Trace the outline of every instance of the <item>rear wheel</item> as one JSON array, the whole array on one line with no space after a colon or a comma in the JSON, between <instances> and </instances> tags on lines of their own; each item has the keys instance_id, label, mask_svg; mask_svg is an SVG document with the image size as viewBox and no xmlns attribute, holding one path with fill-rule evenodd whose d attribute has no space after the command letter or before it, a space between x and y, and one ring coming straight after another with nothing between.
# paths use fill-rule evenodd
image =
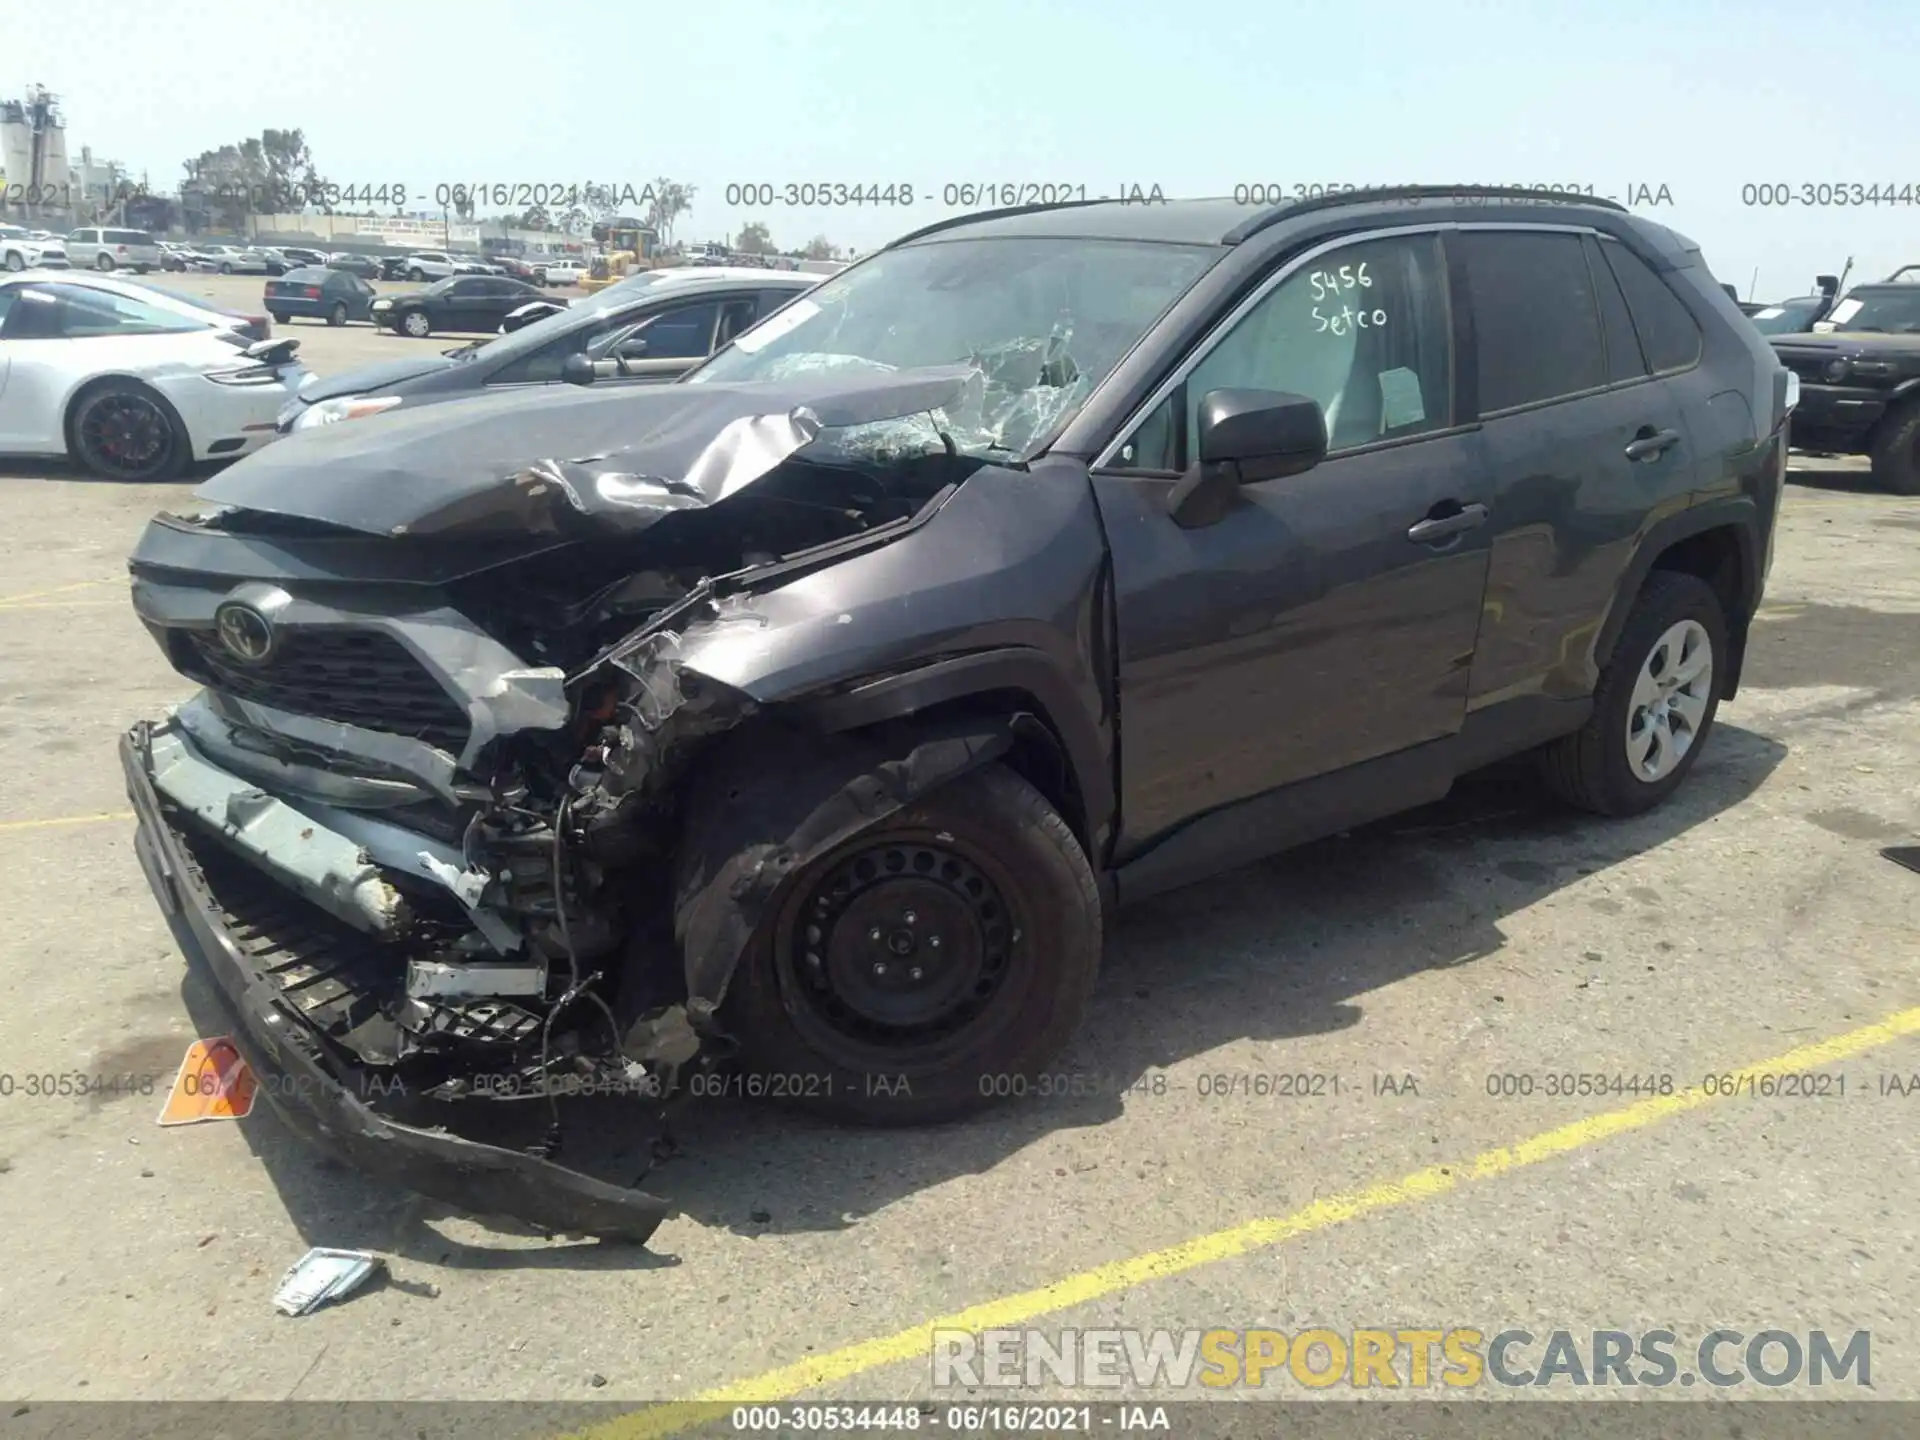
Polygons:
<instances>
[{"instance_id":1,"label":"rear wheel","mask_svg":"<svg viewBox=\"0 0 1920 1440\"><path fill-rule=\"evenodd\" d=\"M1726 621L1717 595L1705 582L1690 574L1656 570L1647 576L1596 687L1593 712L1582 730L1553 742L1542 753L1542 771L1549 788L1573 806L1611 816L1635 815L1660 803L1677 788L1696 761L1717 713L1719 670L1727 654Z\"/></svg>"},{"instance_id":2,"label":"rear wheel","mask_svg":"<svg viewBox=\"0 0 1920 1440\"><path fill-rule=\"evenodd\" d=\"M70 454L91 473L109 479L142 482L170 480L182 473L191 461L191 441L177 414L161 396L138 382L113 379L83 390L69 410L67 437Z\"/></svg>"},{"instance_id":3,"label":"rear wheel","mask_svg":"<svg viewBox=\"0 0 1920 1440\"><path fill-rule=\"evenodd\" d=\"M1872 475L1877 483L1893 493L1904 496L1920 496L1920 402L1910 402L1886 418L1879 428L1871 448Z\"/></svg>"},{"instance_id":4,"label":"rear wheel","mask_svg":"<svg viewBox=\"0 0 1920 1440\"><path fill-rule=\"evenodd\" d=\"M946 785L820 858L789 882L748 947L724 1009L748 1071L763 1077L763 1093L831 1117L869 1124L923 1124L965 1115L1006 1097L1031 1093L1033 1078L1072 1036L1094 982L1102 949L1102 914L1092 869L1070 830L1036 789L998 765Z\"/></svg>"},{"instance_id":5,"label":"rear wheel","mask_svg":"<svg viewBox=\"0 0 1920 1440\"><path fill-rule=\"evenodd\" d=\"M410 309L401 316L398 327L407 335L414 338L425 338L431 334L431 323L427 314L421 309Z\"/></svg>"},{"instance_id":6,"label":"rear wheel","mask_svg":"<svg viewBox=\"0 0 1920 1440\"><path fill-rule=\"evenodd\" d=\"M234 274L231 262L222 262L219 267L219 273L226 275Z\"/></svg>"},{"instance_id":7,"label":"rear wheel","mask_svg":"<svg viewBox=\"0 0 1920 1440\"><path fill-rule=\"evenodd\" d=\"M423 270L417 267L415 267L408 271L408 279L414 283L420 283L426 278Z\"/></svg>"},{"instance_id":8,"label":"rear wheel","mask_svg":"<svg viewBox=\"0 0 1920 1440\"><path fill-rule=\"evenodd\" d=\"M327 323L334 328L344 327L348 321L348 307L343 301L336 301L330 308L327 315Z\"/></svg>"},{"instance_id":9,"label":"rear wheel","mask_svg":"<svg viewBox=\"0 0 1920 1440\"><path fill-rule=\"evenodd\" d=\"M270 317L274 323L282 325L290 323L290 315L286 312L276 311L269 311Z\"/></svg>"}]
</instances>

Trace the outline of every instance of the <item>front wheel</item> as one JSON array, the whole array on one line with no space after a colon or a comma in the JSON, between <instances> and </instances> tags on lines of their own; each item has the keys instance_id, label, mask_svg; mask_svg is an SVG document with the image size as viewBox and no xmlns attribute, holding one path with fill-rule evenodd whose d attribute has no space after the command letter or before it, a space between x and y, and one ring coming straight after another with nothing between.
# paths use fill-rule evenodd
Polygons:
<instances>
[{"instance_id":1,"label":"front wheel","mask_svg":"<svg viewBox=\"0 0 1920 1440\"><path fill-rule=\"evenodd\" d=\"M1678 787L1699 756L1717 712L1719 668L1727 659L1726 618L1713 588L1691 573L1651 571L1635 601L1596 688L1592 713L1583 729L1552 743L1542 752L1542 773L1550 789L1574 806L1611 817L1638 814L1660 803Z\"/></svg>"},{"instance_id":2,"label":"front wheel","mask_svg":"<svg viewBox=\"0 0 1920 1440\"><path fill-rule=\"evenodd\" d=\"M414 338L427 338L431 332L431 323L425 311L415 309L407 311L400 320L400 329L407 335Z\"/></svg>"},{"instance_id":3,"label":"front wheel","mask_svg":"<svg viewBox=\"0 0 1920 1440\"><path fill-rule=\"evenodd\" d=\"M1003 1099L1037 1093L1038 1076L1073 1034L1095 980L1103 943L1101 907L1093 872L1072 832L1039 792L1012 772L996 765L947 784L821 857L787 884L746 950L723 1011L758 1093L837 1119L876 1125L921 1124L956 1118Z\"/></svg>"},{"instance_id":4,"label":"front wheel","mask_svg":"<svg viewBox=\"0 0 1920 1440\"><path fill-rule=\"evenodd\" d=\"M1894 494L1905 496L1920 496L1920 401L1895 411L1880 426L1871 449L1871 473L1876 482Z\"/></svg>"},{"instance_id":5,"label":"front wheel","mask_svg":"<svg viewBox=\"0 0 1920 1440\"><path fill-rule=\"evenodd\" d=\"M348 321L348 308L344 302L336 301L330 308L327 315L327 322L329 326L336 328L344 327Z\"/></svg>"},{"instance_id":6,"label":"front wheel","mask_svg":"<svg viewBox=\"0 0 1920 1440\"><path fill-rule=\"evenodd\" d=\"M6 257L5 263L7 271L16 272L23 271L27 268L23 256L18 252L9 252Z\"/></svg>"},{"instance_id":7,"label":"front wheel","mask_svg":"<svg viewBox=\"0 0 1920 1440\"><path fill-rule=\"evenodd\" d=\"M233 265L229 262L223 262L219 267L219 273L230 276L233 272Z\"/></svg>"},{"instance_id":8,"label":"front wheel","mask_svg":"<svg viewBox=\"0 0 1920 1440\"><path fill-rule=\"evenodd\" d=\"M407 278L414 283L420 283L426 278L423 270L417 267L415 267L408 272Z\"/></svg>"},{"instance_id":9,"label":"front wheel","mask_svg":"<svg viewBox=\"0 0 1920 1440\"><path fill-rule=\"evenodd\" d=\"M96 257L96 268L103 272L111 272L114 268L114 260L108 255L103 253Z\"/></svg>"},{"instance_id":10,"label":"front wheel","mask_svg":"<svg viewBox=\"0 0 1920 1440\"><path fill-rule=\"evenodd\" d=\"M85 468L101 478L139 482L172 480L185 470L191 461L191 442L176 413L158 394L135 381L107 381L79 395L70 412L66 431L70 453Z\"/></svg>"}]
</instances>

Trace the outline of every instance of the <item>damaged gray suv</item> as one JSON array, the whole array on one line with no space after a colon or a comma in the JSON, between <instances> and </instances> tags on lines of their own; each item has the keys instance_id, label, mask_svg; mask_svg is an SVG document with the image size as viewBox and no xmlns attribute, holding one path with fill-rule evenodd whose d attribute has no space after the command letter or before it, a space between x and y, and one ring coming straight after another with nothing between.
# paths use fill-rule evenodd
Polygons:
<instances>
[{"instance_id":1,"label":"damaged gray suv","mask_svg":"<svg viewBox=\"0 0 1920 1440\"><path fill-rule=\"evenodd\" d=\"M666 1202L556 1163L554 1137L520 1148L459 1133L491 1100L595 1093L669 1097L712 1066L739 1089L863 1121L925 1122L968 1112L1047 1064L1075 1031L1115 905L1443 795L1461 772L1532 749L1554 789L1603 815L1641 812L1680 785L1737 680L1768 566L1787 453L1790 378L1684 238L1593 198L1425 187L1311 201L1256 213L1220 201L1039 207L961 218L908 235L776 313L679 385L467 399L292 436L211 480L203 514L157 517L131 559L134 605L177 671L205 688L122 743L143 866L237 1014L236 1037L292 1125L351 1161L454 1204L576 1232L644 1239Z\"/></svg>"}]
</instances>

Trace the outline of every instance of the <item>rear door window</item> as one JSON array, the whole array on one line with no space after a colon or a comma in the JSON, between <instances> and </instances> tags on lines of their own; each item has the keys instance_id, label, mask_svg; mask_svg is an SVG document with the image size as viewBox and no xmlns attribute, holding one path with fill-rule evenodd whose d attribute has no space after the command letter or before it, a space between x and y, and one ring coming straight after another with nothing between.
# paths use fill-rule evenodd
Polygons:
<instances>
[{"instance_id":1,"label":"rear door window","mask_svg":"<svg viewBox=\"0 0 1920 1440\"><path fill-rule=\"evenodd\" d=\"M1690 312L1659 275L1618 241L1604 240L1599 247L1618 280L1629 307L1650 368L1657 374L1688 368L1699 360L1703 344L1700 328Z\"/></svg>"},{"instance_id":2,"label":"rear door window","mask_svg":"<svg viewBox=\"0 0 1920 1440\"><path fill-rule=\"evenodd\" d=\"M1476 340L1479 411L1486 414L1590 392L1607 384L1606 353L1592 279L1579 235L1521 231L1463 231L1447 240L1463 257Z\"/></svg>"},{"instance_id":3,"label":"rear door window","mask_svg":"<svg viewBox=\"0 0 1920 1440\"><path fill-rule=\"evenodd\" d=\"M705 358L710 352L721 303L716 300L678 307L659 315L641 327L636 337L645 341L644 357L650 359Z\"/></svg>"}]
</instances>

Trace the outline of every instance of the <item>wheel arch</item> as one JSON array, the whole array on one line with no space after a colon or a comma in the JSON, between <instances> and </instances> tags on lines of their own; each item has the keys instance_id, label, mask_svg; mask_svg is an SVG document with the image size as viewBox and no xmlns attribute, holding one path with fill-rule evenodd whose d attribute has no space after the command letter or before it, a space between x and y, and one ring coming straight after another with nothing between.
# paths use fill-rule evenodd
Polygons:
<instances>
[{"instance_id":1,"label":"wheel arch","mask_svg":"<svg viewBox=\"0 0 1920 1440\"><path fill-rule=\"evenodd\" d=\"M113 372L88 377L73 386L62 400L59 412L61 416L60 435L68 460L76 458L73 428L81 402L92 392L115 385L125 385L139 388L155 400L178 428L178 433L186 439L189 463L194 458L195 442L192 432L179 410L167 395L143 376L127 372Z\"/></svg>"},{"instance_id":2,"label":"wheel arch","mask_svg":"<svg viewBox=\"0 0 1920 1440\"><path fill-rule=\"evenodd\" d=\"M1722 671L1720 698L1731 699L1737 693L1751 618L1757 605L1763 566L1759 512L1751 498L1731 497L1694 506L1653 526L1641 540L1617 588L1614 603L1601 627L1595 646L1595 667L1604 666L1611 658L1627 618L1649 575L1658 570L1692 574L1710 586L1721 601L1731 652Z\"/></svg>"}]
</instances>

